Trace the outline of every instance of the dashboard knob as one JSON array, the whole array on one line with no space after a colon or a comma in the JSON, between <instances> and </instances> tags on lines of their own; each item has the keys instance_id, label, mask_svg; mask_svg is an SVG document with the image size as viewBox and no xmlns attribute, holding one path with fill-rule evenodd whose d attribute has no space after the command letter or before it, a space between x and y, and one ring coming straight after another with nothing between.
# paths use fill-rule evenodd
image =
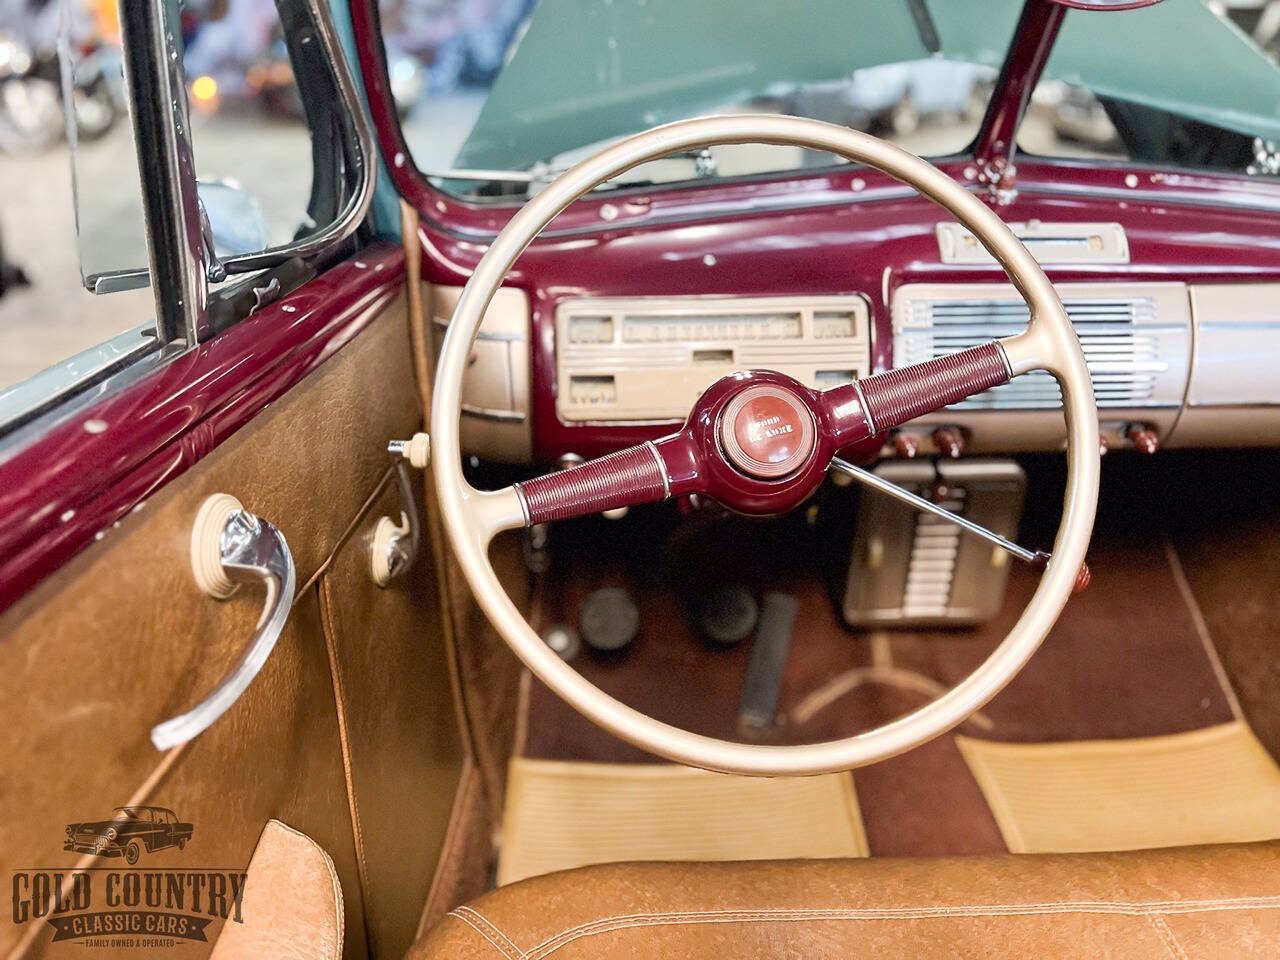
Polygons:
<instances>
[{"instance_id":1,"label":"dashboard knob","mask_svg":"<svg viewBox=\"0 0 1280 960\"><path fill-rule=\"evenodd\" d=\"M1134 449L1141 453L1149 455L1156 453L1160 447L1158 435L1154 428L1141 424L1131 424L1127 431L1127 436Z\"/></svg>"},{"instance_id":2,"label":"dashboard knob","mask_svg":"<svg viewBox=\"0 0 1280 960\"><path fill-rule=\"evenodd\" d=\"M895 432L892 437L892 444L898 456L904 459L911 459L916 457L919 449L919 441L913 434L902 432Z\"/></svg>"},{"instance_id":3,"label":"dashboard knob","mask_svg":"<svg viewBox=\"0 0 1280 960\"><path fill-rule=\"evenodd\" d=\"M954 459L958 458L964 453L965 443L963 435L959 429L951 427L940 427L932 432L932 440L941 455Z\"/></svg>"},{"instance_id":4,"label":"dashboard knob","mask_svg":"<svg viewBox=\"0 0 1280 960\"><path fill-rule=\"evenodd\" d=\"M1082 563L1073 588L1073 594L1080 594L1091 584L1092 578L1091 572L1087 563Z\"/></svg>"}]
</instances>

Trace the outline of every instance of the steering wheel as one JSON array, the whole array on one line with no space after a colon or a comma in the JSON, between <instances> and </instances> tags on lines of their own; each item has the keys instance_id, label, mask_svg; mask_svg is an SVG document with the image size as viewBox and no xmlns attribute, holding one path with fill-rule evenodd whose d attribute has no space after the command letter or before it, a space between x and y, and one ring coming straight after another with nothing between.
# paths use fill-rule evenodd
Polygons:
<instances>
[{"instance_id":1,"label":"steering wheel","mask_svg":"<svg viewBox=\"0 0 1280 960\"><path fill-rule=\"evenodd\" d=\"M1051 629L1073 591L1094 523L1100 469L1097 408L1081 346L1053 286L1025 247L989 207L934 166L892 144L847 128L802 118L752 115L702 118L667 124L618 142L570 168L520 209L489 247L464 289L445 337L432 401L433 473L445 528L458 562L487 618L521 661L547 686L592 722L648 752L685 764L723 772L765 776L806 775L851 769L903 753L958 725L1000 691L1027 662ZM1068 478L1063 513L1051 559L1030 602L1006 638L972 674L933 702L890 722L848 738L798 746L746 744L706 737L666 724L616 700L586 680L545 644L505 593L488 559L488 544L499 531L697 493L745 514L772 515L791 509L815 491L836 452L850 448L877 449L890 428L1033 370L1047 370L1060 384L1067 427ZM950 212L993 254L1029 307L1029 325L1017 335L819 392L777 372L748 370L722 378L700 396L683 428L670 436L496 491L477 491L463 478L459 434L461 388L469 354L488 304L517 258L558 213L598 185L639 164L676 152L724 143L792 145L828 152L884 171Z\"/></svg>"}]
</instances>

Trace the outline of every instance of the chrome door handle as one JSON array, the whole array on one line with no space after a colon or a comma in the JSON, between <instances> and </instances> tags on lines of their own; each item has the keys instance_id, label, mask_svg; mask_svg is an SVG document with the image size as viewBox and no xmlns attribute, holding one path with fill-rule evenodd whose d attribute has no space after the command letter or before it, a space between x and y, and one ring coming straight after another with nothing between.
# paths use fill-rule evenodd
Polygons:
<instances>
[{"instance_id":1,"label":"chrome door handle","mask_svg":"<svg viewBox=\"0 0 1280 960\"><path fill-rule=\"evenodd\" d=\"M197 585L209 595L222 600L232 595L243 582L262 582L266 591L263 611L242 658L203 701L190 710L155 726L150 733L155 748L163 750L188 742L209 727L236 702L262 668L278 640L291 609L296 586L295 566L284 536L277 527L245 510L237 499L227 494L215 494L203 501L192 529L191 560Z\"/></svg>"}]
</instances>

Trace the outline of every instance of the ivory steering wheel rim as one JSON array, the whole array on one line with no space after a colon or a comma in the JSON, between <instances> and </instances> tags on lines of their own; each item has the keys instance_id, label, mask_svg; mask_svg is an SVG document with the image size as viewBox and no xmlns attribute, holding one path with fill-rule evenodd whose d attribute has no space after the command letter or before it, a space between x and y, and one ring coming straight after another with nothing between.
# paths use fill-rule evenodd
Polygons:
<instances>
[{"instance_id":1,"label":"ivory steering wheel rim","mask_svg":"<svg viewBox=\"0 0 1280 960\"><path fill-rule=\"evenodd\" d=\"M701 118L664 125L622 140L575 165L527 202L512 218L483 256L465 287L446 334L437 370L430 428L433 446L432 471L444 525L456 558L483 612L514 653L545 685L591 721L640 748L671 761L721 772L764 776L809 775L853 769L901 754L954 728L989 701L1015 677L1048 634L1071 595L1092 533L1100 473L1098 422L1093 389L1081 347L1058 296L1038 263L998 216L976 196L923 159L889 143L847 128L798 117L748 115ZM694 734L633 709L590 683L546 645L507 596L488 558L488 545L497 533L525 525L526 508L516 487L491 492L474 490L463 477L459 427L462 382L467 360L486 309L516 259L558 213L599 184L639 164L673 153L726 143L793 145L829 152L883 171L939 205L967 228L990 251L1028 305L1031 319L1025 331L1001 341L1012 376L1045 369L1059 381L1067 430L1067 482L1063 516L1054 542L1053 557L1033 596L1009 634L970 675L935 700L889 722L847 738L802 745L745 744Z\"/></svg>"}]
</instances>

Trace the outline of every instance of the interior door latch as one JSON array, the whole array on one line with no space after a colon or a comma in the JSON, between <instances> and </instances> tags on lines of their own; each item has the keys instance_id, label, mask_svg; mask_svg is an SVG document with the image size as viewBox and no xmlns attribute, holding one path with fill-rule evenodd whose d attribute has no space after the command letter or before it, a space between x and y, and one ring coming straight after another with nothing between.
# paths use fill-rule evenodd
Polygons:
<instances>
[{"instance_id":1,"label":"interior door latch","mask_svg":"<svg viewBox=\"0 0 1280 960\"><path fill-rule=\"evenodd\" d=\"M286 539L275 525L244 509L236 497L221 493L208 496L199 509L191 531L190 552L194 581L204 594L220 600L230 597L242 583L260 583L265 591L263 611L239 661L200 704L153 727L150 736L157 750L167 750L190 741L214 723L238 700L265 664L281 634L292 607L296 583L296 569Z\"/></svg>"},{"instance_id":2,"label":"interior door latch","mask_svg":"<svg viewBox=\"0 0 1280 960\"><path fill-rule=\"evenodd\" d=\"M402 506L399 522L385 515L379 518L370 539L371 563L371 576L378 586L385 587L396 577L408 571L417 555L421 537L421 527L414 490L409 468L425 469L429 463L430 449L429 436L425 433L419 433L407 441L391 441L387 448L396 470Z\"/></svg>"}]
</instances>

